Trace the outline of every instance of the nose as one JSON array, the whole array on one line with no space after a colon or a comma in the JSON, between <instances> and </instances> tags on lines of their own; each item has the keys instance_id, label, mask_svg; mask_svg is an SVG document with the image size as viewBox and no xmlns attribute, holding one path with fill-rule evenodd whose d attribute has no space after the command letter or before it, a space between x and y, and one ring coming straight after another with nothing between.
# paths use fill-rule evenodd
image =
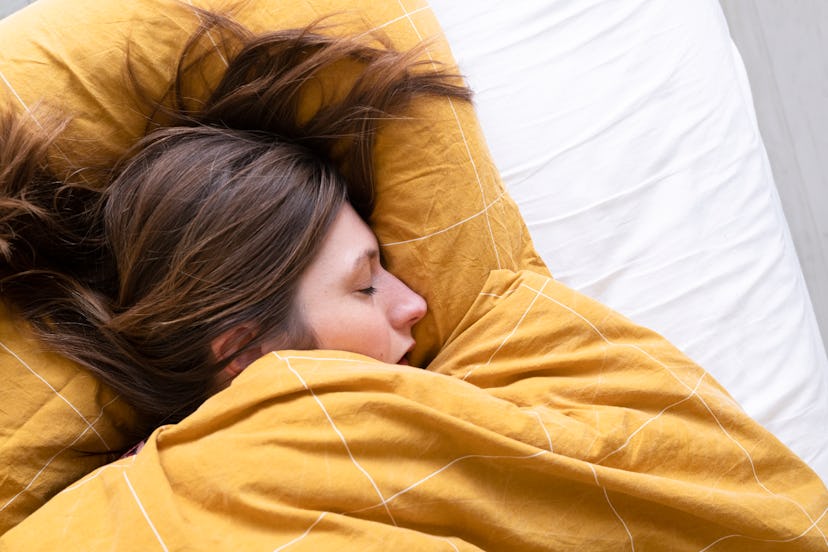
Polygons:
<instances>
[{"instance_id":1,"label":"nose","mask_svg":"<svg viewBox=\"0 0 828 552\"><path fill-rule=\"evenodd\" d=\"M396 283L396 291L394 301L392 308L392 323L399 329L409 329L424 317L427 311L427 304L424 298L415 292L400 280L395 277Z\"/></svg>"}]
</instances>

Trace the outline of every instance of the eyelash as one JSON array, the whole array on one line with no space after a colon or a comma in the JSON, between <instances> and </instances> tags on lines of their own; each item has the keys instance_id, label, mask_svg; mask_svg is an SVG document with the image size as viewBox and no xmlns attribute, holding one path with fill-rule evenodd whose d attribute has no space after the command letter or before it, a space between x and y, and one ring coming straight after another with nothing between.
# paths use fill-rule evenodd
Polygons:
<instances>
[{"instance_id":1,"label":"eyelash","mask_svg":"<svg viewBox=\"0 0 828 552\"><path fill-rule=\"evenodd\" d=\"M376 287L370 286L369 287L358 290L359 292L369 296L373 296L377 291Z\"/></svg>"}]
</instances>

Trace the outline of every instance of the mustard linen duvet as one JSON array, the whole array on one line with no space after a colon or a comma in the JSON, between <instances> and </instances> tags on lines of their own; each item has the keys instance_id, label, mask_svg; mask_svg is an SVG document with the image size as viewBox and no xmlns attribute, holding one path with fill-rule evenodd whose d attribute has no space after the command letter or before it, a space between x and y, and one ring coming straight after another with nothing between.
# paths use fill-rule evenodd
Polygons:
<instances>
[{"instance_id":1,"label":"mustard linen duvet","mask_svg":"<svg viewBox=\"0 0 828 552\"><path fill-rule=\"evenodd\" d=\"M429 371L383 364L358 355L326 351L281 351L265 356L181 424L159 428L138 455L122 459L73 484L0 539L0 550L648 550L828 550L828 492L815 474L765 430L746 416L720 386L662 338L543 275L495 270L473 305Z\"/></svg>"}]
</instances>

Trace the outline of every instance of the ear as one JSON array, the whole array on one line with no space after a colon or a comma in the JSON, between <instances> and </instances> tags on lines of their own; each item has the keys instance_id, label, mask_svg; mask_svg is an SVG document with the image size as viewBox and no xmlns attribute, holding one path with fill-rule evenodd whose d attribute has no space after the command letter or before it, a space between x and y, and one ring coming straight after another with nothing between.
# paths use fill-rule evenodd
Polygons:
<instances>
[{"instance_id":1,"label":"ear","mask_svg":"<svg viewBox=\"0 0 828 552\"><path fill-rule=\"evenodd\" d=\"M226 331L211 341L211 350L215 359L220 361L233 355L246 346L255 336L255 326L248 324L243 324ZM243 353L231 361L221 372L217 377L218 380L228 382L237 376L250 364L261 356L261 352L257 349Z\"/></svg>"}]
</instances>

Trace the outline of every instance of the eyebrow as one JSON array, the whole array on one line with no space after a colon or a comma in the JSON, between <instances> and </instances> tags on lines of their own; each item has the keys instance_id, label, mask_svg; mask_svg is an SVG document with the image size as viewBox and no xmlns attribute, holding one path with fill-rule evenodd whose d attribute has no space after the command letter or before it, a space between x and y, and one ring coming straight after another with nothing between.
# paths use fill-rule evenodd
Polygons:
<instances>
[{"instance_id":1,"label":"eyebrow","mask_svg":"<svg viewBox=\"0 0 828 552\"><path fill-rule=\"evenodd\" d=\"M351 272L355 274L359 271L362 266L366 261L370 261L374 259L379 257L379 250L376 248L370 248L372 249L367 249L355 259Z\"/></svg>"}]
</instances>

